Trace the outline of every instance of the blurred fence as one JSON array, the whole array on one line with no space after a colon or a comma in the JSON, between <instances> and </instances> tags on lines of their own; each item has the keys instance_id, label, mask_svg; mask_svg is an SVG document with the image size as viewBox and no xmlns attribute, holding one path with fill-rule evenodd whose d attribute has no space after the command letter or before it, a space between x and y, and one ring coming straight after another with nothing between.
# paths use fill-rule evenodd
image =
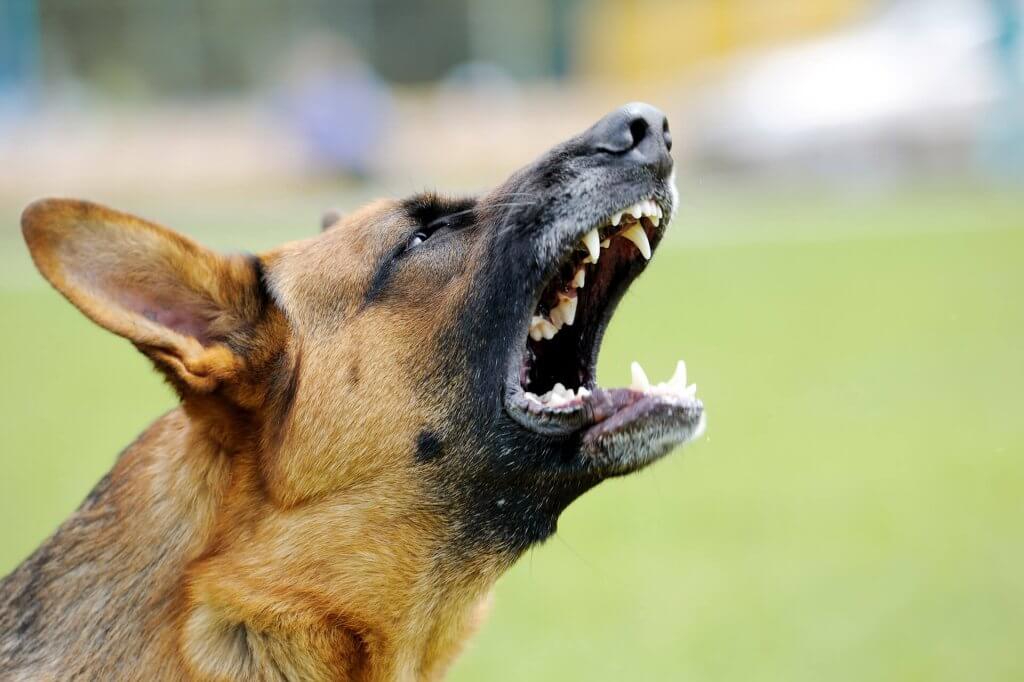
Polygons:
<instances>
[{"instance_id":1,"label":"blurred fence","mask_svg":"<svg viewBox=\"0 0 1024 682\"><path fill-rule=\"evenodd\" d=\"M864 0L779 0L770 4L759 0L560 0L436 0L426 3L409 0L302 0L183 0L176 2L113 0L2 0L5 36L11 54L3 58L26 63L22 76L50 83L65 80L84 81L115 95L175 95L242 91L263 85L278 66L281 55L316 31L333 33L357 50L385 80L396 83L421 83L439 80L464 63L494 63L511 77L522 79L562 77L583 73L599 78L637 79L673 77L679 71L742 48L830 28L865 6Z\"/></svg>"},{"instance_id":2,"label":"blurred fence","mask_svg":"<svg viewBox=\"0 0 1024 682\"><path fill-rule=\"evenodd\" d=\"M491 177L626 100L647 99L667 110L677 134L677 159L693 174L863 182L941 174L972 174L1003 179L1024 177L1024 105L1020 27L1022 0L593 0L438 0L428 3L405 0L183 0L176 2L113 0L0 0L0 188L7 192L76 191L95 186L142 187L160 190L275 184L324 177Z\"/></svg>"}]
</instances>

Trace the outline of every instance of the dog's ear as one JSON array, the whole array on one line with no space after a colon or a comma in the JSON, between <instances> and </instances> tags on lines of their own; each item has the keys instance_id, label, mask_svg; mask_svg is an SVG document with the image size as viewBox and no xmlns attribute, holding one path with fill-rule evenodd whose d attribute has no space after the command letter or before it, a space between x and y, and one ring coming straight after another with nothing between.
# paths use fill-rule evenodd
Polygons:
<instances>
[{"instance_id":1,"label":"dog's ear","mask_svg":"<svg viewBox=\"0 0 1024 682\"><path fill-rule=\"evenodd\" d=\"M206 393L238 375L245 367L245 357L236 351L243 336L261 316L267 304L258 261L252 257L219 255L176 233L140 219L92 203L48 198L31 204L22 215L23 234L36 266L48 281L94 322L130 340L181 388Z\"/></svg>"},{"instance_id":2,"label":"dog's ear","mask_svg":"<svg viewBox=\"0 0 1024 682\"><path fill-rule=\"evenodd\" d=\"M336 209L330 209L325 211L321 217L321 232L326 231L332 227L340 221L342 217L342 213Z\"/></svg>"}]
</instances>

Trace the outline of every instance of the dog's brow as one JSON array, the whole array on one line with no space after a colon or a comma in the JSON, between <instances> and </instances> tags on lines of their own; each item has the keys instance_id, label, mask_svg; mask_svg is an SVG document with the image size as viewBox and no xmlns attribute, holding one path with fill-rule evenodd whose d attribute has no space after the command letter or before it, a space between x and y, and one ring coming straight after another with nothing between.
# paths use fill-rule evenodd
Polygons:
<instances>
[{"instance_id":1,"label":"dog's brow","mask_svg":"<svg viewBox=\"0 0 1024 682\"><path fill-rule=\"evenodd\" d=\"M407 215L421 225L427 224L438 217L449 215L469 215L474 209L477 201L471 198L459 199L450 199L431 193L422 193L405 200L401 205ZM391 248L378 262L362 304L364 308L376 302L384 292L396 268L396 261L405 249L404 240Z\"/></svg>"},{"instance_id":2,"label":"dog's brow","mask_svg":"<svg viewBox=\"0 0 1024 682\"><path fill-rule=\"evenodd\" d=\"M415 195L403 202L403 208L410 217L421 225L425 225L438 218L457 213L461 215L471 212L477 203L475 199L469 198L450 198L429 192Z\"/></svg>"}]
</instances>

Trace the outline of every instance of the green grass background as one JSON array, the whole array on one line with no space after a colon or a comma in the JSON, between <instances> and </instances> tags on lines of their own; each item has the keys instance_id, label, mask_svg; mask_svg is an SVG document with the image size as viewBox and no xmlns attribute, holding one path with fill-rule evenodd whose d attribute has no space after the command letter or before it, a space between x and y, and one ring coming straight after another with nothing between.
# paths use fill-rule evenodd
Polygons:
<instances>
[{"instance_id":1,"label":"green grass background","mask_svg":"<svg viewBox=\"0 0 1024 682\"><path fill-rule=\"evenodd\" d=\"M557 536L531 552L498 584L493 615L453 670L453 680L908 680L1024 680L1024 207L1019 192L961 189L854 195L692 194L651 268L627 296L605 342L598 371L605 386L628 381L628 361L639 359L655 381L668 376L678 357L686 358L710 422L705 438L637 476L604 483L564 513ZM172 396L129 345L93 327L34 274L16 228L19 206L3 206L0 245L0 432L3 436L0 482L0 574L12 569L71 511L137 432L172 404ZM317 210L327 205L325 196L278 199L201 199L186 207L138 200L118 204L168 223L218 247L257 248L315 231Z\"/></svg>"}]
</instances>

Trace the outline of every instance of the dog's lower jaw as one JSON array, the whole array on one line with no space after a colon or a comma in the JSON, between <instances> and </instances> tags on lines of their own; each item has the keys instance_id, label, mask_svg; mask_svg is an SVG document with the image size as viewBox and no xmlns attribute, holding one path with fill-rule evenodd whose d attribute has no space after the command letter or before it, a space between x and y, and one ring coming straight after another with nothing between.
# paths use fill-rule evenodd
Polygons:
<instances>
[{"instance_id":1,"label":"dog's lower jaw","mask_svg":"<svg viewBox=\"0 0 1024 682\"><path fill-rule=\"evenodd\" d=\"M226 530L244 523L229 508L237 487L254 473L244 471L254 459L243 453L225 453L178 408L153 424L120 458L113 469L81 506L35 554L0 583L0 678L57 679L77 671L91 679L177 679L438 680L478 621L479 609L500 569L477 565L440 577L428 573L439 569L430 561L402 574L380 563L375 568L392 579L381 584L344 556L295 557L294 565L315 567L302 575L263 548L253 556L264 559L256 563L224 543ZM247 533L258 546L261 529L258 523ZM269 505L267 516L283 513Z\"/></svg>"}]
</instances>

